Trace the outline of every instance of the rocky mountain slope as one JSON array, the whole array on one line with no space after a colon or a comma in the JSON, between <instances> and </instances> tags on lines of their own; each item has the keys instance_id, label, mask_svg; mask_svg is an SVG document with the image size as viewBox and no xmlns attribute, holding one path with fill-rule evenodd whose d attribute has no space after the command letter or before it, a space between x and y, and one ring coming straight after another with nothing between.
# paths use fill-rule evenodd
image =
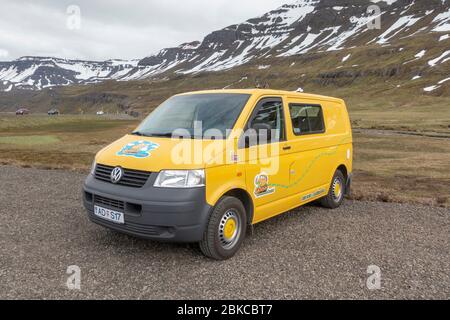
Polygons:
<instances>
[{"instance_id":1,"label":"rocky mountain slope","mask_svg":"<svg viewBox=\"0 0 450 320\"><path fill-rule=\"evenodd\" d=\"M3 81L3 91L9 91L14 88L38 90L55 86L63 86L75 84L85 84L96 83L105 80L119 79L136 67L139 61L137 60L126 61L122 60L111 60L100 62L73 60L63 59L48 57L24 57L10 62L0 62L0 82Z\"/></svg>"},{"instance_id":2,"label":"rocky mountain slope","mask_svg":"<svg viewBox=\"0 0 450 320\"><path fill-rule=\"evenodd\" d=\"M258 70L268 69L271 61L318 54L346 51L356 48L388 48L412 39L428 37L434 41L424 41L420 51L412 52L411 62L420 60L422 66L416 76L420 78L424 68L435 68L447 63L450 59L450 0L344 0L340 1L328 0L298 0L263 15L209 34L200 42L185 43L177 47L164 49L154 55L138 60L125 61L121 60L110 60L102 62L68 60L64 59L36 57L25 57L9 62L0 62L0 91L7 91L22 89L40 90L48 87L98 83L106 80L129 81L194 75L205 72L227 71L248 64L258 64ZM368 7L375 4L380 7L381 29L368 29L368 24L377 16L377 12L368 12ZM444 78L424 88L426 92L434 91L450 79ZM340 63L346 63L353 55L350 51L342 57ZM328 73L325 78L338 76L338 71L334 76ZM365 62L360 60L360 64L351 65L356 68ZM436 41L439 45L439 52L435 51ZM399 52L407 49L399 48Z\"/></svg>"}]
</instances>

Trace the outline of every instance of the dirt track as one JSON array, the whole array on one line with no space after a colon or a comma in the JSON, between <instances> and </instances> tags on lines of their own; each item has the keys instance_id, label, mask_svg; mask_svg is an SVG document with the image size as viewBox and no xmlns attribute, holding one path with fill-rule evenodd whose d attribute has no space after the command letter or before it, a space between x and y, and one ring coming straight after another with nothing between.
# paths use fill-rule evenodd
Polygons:
<instances>
[{"instance_id":1,"label":"dirt track","mask_svg":"<svg viewBox=\"0 0 450 320\"><path fill-rule=\"evenodd\" d=\"M449 209L408 205L349 201L340 209L332 211L313 206L304 207L255 226L255 235L246 240L242 249L235 258L225 262L215 262L201 256L195 245L162 244L136 239L104 229L89 222L81 205L81 187L84 175L72 172L25 169L0 165L0 299L29 298L147 298L202 299L331 298L450 298ZM81 267L81 291L71 291L66 288L67 268L70 264ZM381 270L381 290L369 290L366 285L368 265L378 265Z\"/></svg>"}]
</instances>

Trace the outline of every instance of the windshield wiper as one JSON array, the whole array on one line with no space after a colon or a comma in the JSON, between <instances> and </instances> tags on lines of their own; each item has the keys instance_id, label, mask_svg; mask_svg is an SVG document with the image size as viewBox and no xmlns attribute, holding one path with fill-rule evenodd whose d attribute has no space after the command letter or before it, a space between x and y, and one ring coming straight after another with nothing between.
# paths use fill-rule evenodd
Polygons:
<instances>
[{"instance_id":1,"label":"windshield wiper","mask_svg":"<svg viewBox=\"0 0 450 320\"><path fill-rule=\"evenodd\" d=\"M131 133L132 135L141 136L147 136L147 135L143 133L138 131L135 131Z\"/></svg>"},{"instance_id":2,"label":"windshield wiper","mask_svg":"<svg viewBox=\"0 0 450 320\"><path fill-rule=\"evenodd\" d=\"M172 133L153 133L149 134L149 136L160 137L172 137Z\"/></svg>"}]
</instances>

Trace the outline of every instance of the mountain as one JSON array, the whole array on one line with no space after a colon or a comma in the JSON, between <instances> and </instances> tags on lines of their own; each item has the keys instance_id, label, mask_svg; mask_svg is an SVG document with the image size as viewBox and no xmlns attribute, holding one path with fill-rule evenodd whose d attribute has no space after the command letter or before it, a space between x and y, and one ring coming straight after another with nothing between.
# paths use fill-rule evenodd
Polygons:
<instances>
[{"instance_id":1,"label":"mountain","mask_svg":"<svg viewBox=\"0 0 450 320\"><path fill-rule=\"evenodd\" d=\"M4 91L9 91L14 88L27 89L36 89L38 90L54 86L63 86L82 83L84 84L95 83L105 80L120 79L125 74L137 66L138 60L125 61L123 60L110 60L101 62L61 59L49 57L24 57L10 62L0 62L0 82L3 81L3 85Z\"/></svg>"},{"instance_id":2,"label":"mountain","mask_svg":"<svg viewBox=\"0 0 450 320\"><path fill-rule=\"evenodd\" d=\"M450 31L450 1L442 0L429 1L397 0L382 1L356 0L337 1L329 0L302 0L281 7L263 15L209 34L201 43L194 47L164 49L156 55L139 61L142 77L146 77L172 70L177 73L185 74L208 71L221 71L241 65L255 59L274 56L285 57L315 51L331 51L371 44L387 45L401 38L422 33ZM375 15L367 13L367 7L376 3L381 7L382 30L369 30L367 25Z\"/></svg>"},{"instance_id":3,"label":"mountain","mask_svg":"<svg viewBox=\"0 0 450 320\"><path fill-rule=\"evenodd\" d=\"M449 36L450 32L450 0L344 0L340 1L328 0L298 0L263 15L209 34L200 42L184 43L177 47L164 49L155 54L139 60L110 60L101 62L72 60L43 57L25 57L9 62L0 62L0 89L7 92L18 89L40 90L48 87L98 83L107 80L127 81L149 79L160 79L209 72L226 71L246 64L258 62L260 70L271 67L266 61L310 54L330 53L364 47L379 48L387 48L409 39L428 37L434 41L425 41L421 51L415 53L411 60L422 60L438 43L442 49L423 63L423 68L432 68L446 63L450 58ZM367 13L368 6L377 4L381 10L381 29L368 29L368 23L374 19L374 13ZM353 55L349 53L342 58L341 63L345 62ZM433 91L435 87L430 86L428 90Z\"/></svg>"}]
</instances>

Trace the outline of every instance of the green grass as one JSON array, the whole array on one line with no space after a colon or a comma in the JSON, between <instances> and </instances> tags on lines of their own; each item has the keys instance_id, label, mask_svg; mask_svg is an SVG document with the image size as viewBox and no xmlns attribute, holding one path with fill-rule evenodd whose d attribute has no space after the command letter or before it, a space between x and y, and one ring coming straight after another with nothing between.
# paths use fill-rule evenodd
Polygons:
<instances>
[{"instance_id":1,"label":"green grass","mask_svg":"<svg viewBox=\"0 0 450 320\"><path fill-rule=\"evenodd\" d=\"M138 125L138 120L120 117L103 117L75 115L56 117L49 117L45 115L31 115L24 117L7 116L0 118L0 163L24 166L34 166L46 168L81 169L88 168L96 153L105 146L134 129Z\"/></svg>"},{"instance_id":2,"label":"green grass","mask_svg":"<svg viewBox=\"0 0 450 320\"><path fill-rule=\"evenodd\" d=\"M41 145L58 143L60 140L58 137L50 135L33 135L29 136L8 136L0 137L0 144L5 144L21 146L26 146Z\"/></svg>"},{"instance_id":3,"label":"green grass","mask_svg":"<svg viewBox=\"0 0 450 320\"><path fill-rule=\"evenodd\" d=\"M93 132L116 128L118 123L123 124L128 124L132 125L136 123L135 119L122 116L106 116L102 117L91 115L63 115L56 117L52 117L42 114L33 114L19 117L9 114L2 114L0 117L0 133L9 133L20 132L24 130L30 131L34 130L42 132Z\"/></svg>"}]
</instances>

